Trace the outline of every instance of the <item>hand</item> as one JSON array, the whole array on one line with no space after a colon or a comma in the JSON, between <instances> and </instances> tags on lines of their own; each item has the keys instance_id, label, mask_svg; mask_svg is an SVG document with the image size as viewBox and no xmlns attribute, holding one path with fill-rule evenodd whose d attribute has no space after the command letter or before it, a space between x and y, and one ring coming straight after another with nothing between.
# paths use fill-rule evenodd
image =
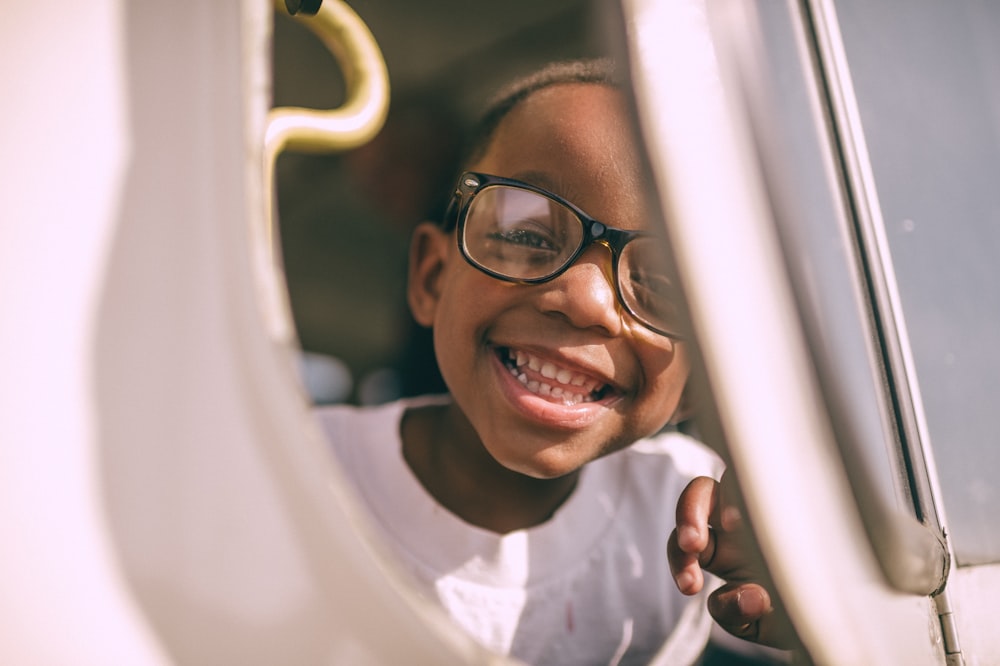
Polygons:
<instances>
[{"instance_id":1,"label":"hand","mask_svg":"<svg viewBox=\"0 0 1000 666\"><path fill-rule=\"evenodd\" d=\"M668 561L678 589L685 595L697 594L704 586L703 569L721 577L726 582L708 597L708 610L717 623L728 632L738 637L772 647L789 648L794 645L794 633L784 613L777 612L770 593L761 581L766 580L763 565L759 562L734 497L734 490L724 474L721 485L709 477L698 477L691 481L680 496L677 507L676 526L670 536L667 547Z\"/></svg>"}]
</instances>

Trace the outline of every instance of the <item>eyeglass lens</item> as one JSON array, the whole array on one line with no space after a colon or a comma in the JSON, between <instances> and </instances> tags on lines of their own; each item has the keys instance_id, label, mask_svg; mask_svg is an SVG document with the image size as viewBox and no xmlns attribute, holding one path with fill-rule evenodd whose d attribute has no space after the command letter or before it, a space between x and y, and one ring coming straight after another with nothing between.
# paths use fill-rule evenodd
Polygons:
<instances>
[{"instance_id":1,"label":"eyeglass lens","mask_svg":"<svg viewBox=\"0 0 1000 666\"><path fill-rule=\"evenodd\" d=\"M464 250L471 261L487 271L515 280L543 280L559 273L571 262L585 240L584 225L575 212L558 202L534 191L501 185L491 185L479 191L472 200L467 211L462 240ZM663 332L676 332L678 323L677 291L674 282L665 271L667 256L662 240L651 237L637 237L628 242L621 251L617 268L618 292L625 307L641 321Z\"/></svg>"}]
</instances>

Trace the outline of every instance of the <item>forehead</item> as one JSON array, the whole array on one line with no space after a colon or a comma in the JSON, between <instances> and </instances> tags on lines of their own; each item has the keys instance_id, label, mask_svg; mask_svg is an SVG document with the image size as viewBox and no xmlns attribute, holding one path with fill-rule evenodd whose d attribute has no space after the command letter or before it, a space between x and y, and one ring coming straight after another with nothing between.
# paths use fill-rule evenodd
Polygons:
<instances>
[{"instance_id":1,"label":"forehead","mask_svg":"<svg viewBox=\"0 0 1000 666\"><path fill-rule=\"evenodd\" d=\"M606 85L589 83L556 84L535 92L517 105L499 124L482 158L473 166L474 170L515 178L527 173L542 175L546 182L538 183L571 200L592 216L615 226L633 227L638 219L643 218L642 175L638 150L627 102L622 92Z\"/></svg>"}]
</instances>

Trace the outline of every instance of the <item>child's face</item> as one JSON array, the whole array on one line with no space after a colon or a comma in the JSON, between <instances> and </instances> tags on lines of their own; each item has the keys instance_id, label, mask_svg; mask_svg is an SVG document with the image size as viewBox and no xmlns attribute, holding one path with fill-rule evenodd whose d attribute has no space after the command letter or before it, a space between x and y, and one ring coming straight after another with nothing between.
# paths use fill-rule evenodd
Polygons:
<instances>
[{"instance_id":1,"label":"child's face","mask_svg":"<svg viewBox=\"0 0 1000 666\"><path fill-rule=\"evenodd\" d=\"M690 367L684 345L643 327L620 307L612 281L610 250L599 244L591 245L566 272L549 282L529 286L502 282L475 269L462 258L453 234L425 225L418 230L411 259L410 302L419 323L433 326L436 354L444 378L456 402L492 456L505 467L534 477L553 478L572 472L588 462L659 430L677 410ZM627 229L648 229L652 219L642 192L643 178L622 93L595 84L563 84L535 92L502 121L485 156L469 170L526 181L562 196L607 225ZM576 394L572 398L545 396L545 384ZM527 385L511 371L518 357Z\"/></svg>"}]
</instances>

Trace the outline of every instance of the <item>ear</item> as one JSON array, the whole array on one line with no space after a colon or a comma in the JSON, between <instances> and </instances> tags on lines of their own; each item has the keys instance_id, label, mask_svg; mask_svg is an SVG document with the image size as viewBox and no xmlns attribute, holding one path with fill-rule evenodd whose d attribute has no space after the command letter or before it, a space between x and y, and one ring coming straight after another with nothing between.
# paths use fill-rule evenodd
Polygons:
<instances>
[{"instance_id":1,"label":"ear","mask_svg":"<svg viewBox=\"0 0 1000 666\"><path fill-rule=\"evenodd\" d=\"M415 227L411 240L409 259L407 296L409 305L414 318L420 325L428 327L432 326L441 290L441 282L453 234L443 231L434 223L424 222Z\"/></svg>"}]
</instances>

